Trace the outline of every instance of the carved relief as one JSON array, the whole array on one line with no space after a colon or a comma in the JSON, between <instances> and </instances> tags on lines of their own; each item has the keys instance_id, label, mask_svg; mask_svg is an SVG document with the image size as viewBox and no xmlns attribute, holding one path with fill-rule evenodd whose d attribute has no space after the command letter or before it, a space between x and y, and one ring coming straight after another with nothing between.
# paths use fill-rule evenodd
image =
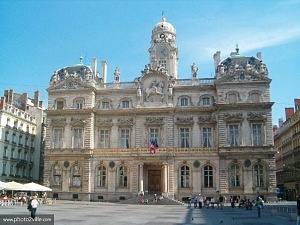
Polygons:
<instances>
[{"instance_id":1,"label":"carved relief","mask_svg":"<svg viewBox=\"0 0 300 225\"><path fill-rule=\"evenodd\" d=\"M198 120L199 125L201 123L214 123L218 122L216 120L216 116L214 115L211 115L207 116L199 116L198 118L199 122Z\"/></svg>"},{"instance_id":2,"label":"carved relief","mask_svg":"<svg viewBox=\"0 0 300 225\"><path fill-rule=\"evenodd\" d=\"M239 112L241 113L230 113L232 114L228 113L224 114L224 117L225 121L230 122L238 121L242 121L244 120L243 115L243 113Z\"/></svg>"},{"instance_id":3,"label":"carved relief","mask_svg":"<svg viewBox=\"0 0 300 225\"><path fill-rule=\"evenodd\" d=\"M186 117L182 118L178 117L176 122L174 123L177 125L193 125L194 123L193 117Z\"/></svg>"},{"instance_id":4,"label":"carved relief","mask_svg":"<svg viewBox=\"0 0 300 225\"><path fill-rule=\"evenodd\" d=\"M151 82L150 87L146 88L145 91L144 96L146 101L151 102L160 102L164 101L164 95L165 97L164 91L165 85L164 81L160 81L154 80L155 81Z\"/></svg>"},{"instance_id":5,"label":"carved relief","mask_svg":"<svg viewBox=\"0 0 300 225\"><path fill-rule=\"evenodd\" d=\"M133 120L133 118L119 118L117 122L117 125L120 126L132 126L134 125Z\"/></svg>"},{"instance_id":6,"label":"carved relief","mask_svg":"<svg viewBox=\"0 0 300 225\"><path fill-rule=\"evenodd\" d=\"M267 119L267 117L265 113L259 112L249 112L247 115L247 120L250 121L266 121Z\"/></svg>"}]
</instances>

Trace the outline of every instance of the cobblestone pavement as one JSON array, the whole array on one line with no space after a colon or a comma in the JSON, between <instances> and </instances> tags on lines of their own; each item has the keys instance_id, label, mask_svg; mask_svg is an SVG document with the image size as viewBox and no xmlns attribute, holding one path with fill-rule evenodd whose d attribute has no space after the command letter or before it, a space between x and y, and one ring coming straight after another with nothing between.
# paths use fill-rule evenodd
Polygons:
<instances>
[{"instance_id":1,"label":"cobblestone pavement","mask_svg":"<svg viewBox=\"0 0 300 225\"><path fill-rule=\"evenodd\" d=\"M263 211L260 218L258 218L256 208L252 210L245 210L245 208L237 208L233 209L226 205L223 210L201 208L188 208L187 205L157 205L135 204L128 204L89 202L56 201L53 205L40 205L37 210L37 215L48 214L54 214L55 221L55 225L96 225L103 224L108 225L112 224L125 225L143 224L148 225L175 225L186 224L215 225L219 224L228 225L295 225L297 221L290 221L288 216L290 211L284 212L284 210L279 213L280 209L277 209L278 213L271 211L271 207L275 208L276 204L267 206ZM8 215L11 214L29 214L25 206L14 205L10 206L0 207L0 214ZM282 208L286 207L291 209L296 207L296 203L294 202L287 205L277 204Z\"/></svg>"}]
</instances>

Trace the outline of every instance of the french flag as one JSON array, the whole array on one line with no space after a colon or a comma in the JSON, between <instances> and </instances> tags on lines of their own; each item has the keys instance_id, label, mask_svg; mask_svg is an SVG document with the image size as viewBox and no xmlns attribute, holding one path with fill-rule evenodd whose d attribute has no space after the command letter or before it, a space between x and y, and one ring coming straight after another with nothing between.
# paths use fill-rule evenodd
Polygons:
<instances>
[{"instance_id":1,"label":"french flag","mask_svg":"<svg viewBox=\"0 0 300 225\"><path fill-rule=\"evenodd\" d=\"M155 139L151 139L149 142L150 152L151 154L155 154L158 148L157 140Z\"/></svg>"}]
</instances>

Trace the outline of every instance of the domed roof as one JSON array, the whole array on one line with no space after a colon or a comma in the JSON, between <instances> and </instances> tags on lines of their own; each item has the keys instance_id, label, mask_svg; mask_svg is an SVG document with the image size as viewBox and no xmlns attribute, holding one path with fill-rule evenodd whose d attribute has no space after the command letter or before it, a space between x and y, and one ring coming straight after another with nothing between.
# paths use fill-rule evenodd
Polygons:
<instances>
[{"instance_id":1,"label":"domed roof","mask_svg":"<svg viewBox=\"0 0 300 225\"><path fill-rule=\"evenodd\" d=\"M162 21L157 23L154 27L152 31L153 35L154 33L167 32L168 32L176 34L176 30L173 26L173 25L167 22L166 23L166 18L164 17L162 17Z\"/></svg>"}]
</instances>

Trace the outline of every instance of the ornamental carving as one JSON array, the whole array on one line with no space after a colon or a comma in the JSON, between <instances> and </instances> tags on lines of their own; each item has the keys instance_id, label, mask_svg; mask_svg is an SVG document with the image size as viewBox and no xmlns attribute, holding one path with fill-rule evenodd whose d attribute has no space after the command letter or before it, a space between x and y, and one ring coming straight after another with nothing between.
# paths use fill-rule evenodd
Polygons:
<instances>
[{"instance_id":1,"label":"ornamental carving","mask_svg":"<svg viewBox=\"0 0 300 225\"><path fill-rule=\"evenodd\" d=\"M134 125L133 120L133 118L119 118L117 121L117 125L120 126L132 126Z\"/></svg>"},{"instance_id":2,"label":"ornamental carving","mask_svg":"<svg viewBox=\"0 0 300 225\"><path fill-rule=\"evenodd\" d=\"M66 118L61 118L57 119L52 119L51 124L53 127L59 127L57 126L61 127L64 127L66 124Z\"/></svg>"},{"instance_id":3,"label":"ornamental carving","mask_svg":"<svg viewBox=\"0 0 300 225\"><path fill-rule=\"evenodd\" d=\"M145 125L148 126L152 125L155 126L164 125L163 117L150 117L146 118L146 120Z\"/></svg>"},{"instance_id":4,"label":"ornamental carving","mask_svg":"<svg viewBox=\"0 0 300 225\"><path fill-rule=\"evenodd\" d=\"M186 117L182 118L178 117L176 122L174 123L177 125L193 125L194 123L193 117Z\"/></svg>"},{"instance_id":5,"label":"ornamental carving","mask_svg":"<svg viewBox=\"0 0 300 225\"><path fill-rule=\"evenodd\" d=\"M84 118L71 118L71 120L70 124L73 126L85 126L87 122L86 122Z\"/></svg>"},{"instance_id":6,"label":"ornamental carving","mask_svg":"<svg viewBox=\"0 0 300 225\"><path fill-rule=\"evenodd\" d=\"M265 113L257 112L249 112L247 115L247 120L252 121L266 121L267 119L267 117Z\"/></svg>"},{"instance_id":7,"label":"ornamental carving","mask_svg":"<svg viewBox=\"0 0 300 225\"><path fill-rule=\"evenodd\" d=\"M234 121L240 122L244 120L243 115L243 113L239 112L241 113L233 113L229 114L231 113L226 113L224 116L225 121L230 122L236 122Z\"/></svg>"},{"instance_id":8,"label":"ornamental carving","mask_svg":"<svg viewBox=\"0 0 300 225\"><path fill-rule=\"evenodd\" d=\"M112 127L113 125L112 119L102 120L98 119L96 122L96 126L107 127Z\"/></svg>"},{"instance_id":9,"label":"ornamental carving","mask_svg":"<svg viewBox=\"0 0 300 225\"><path fill-rule=\"evenodd\" d=\"M216 116L214 115L210 115L212 116L199 116L198 119L199 120L198 123L216 123Z\"/></svg>"}]
</instances>

